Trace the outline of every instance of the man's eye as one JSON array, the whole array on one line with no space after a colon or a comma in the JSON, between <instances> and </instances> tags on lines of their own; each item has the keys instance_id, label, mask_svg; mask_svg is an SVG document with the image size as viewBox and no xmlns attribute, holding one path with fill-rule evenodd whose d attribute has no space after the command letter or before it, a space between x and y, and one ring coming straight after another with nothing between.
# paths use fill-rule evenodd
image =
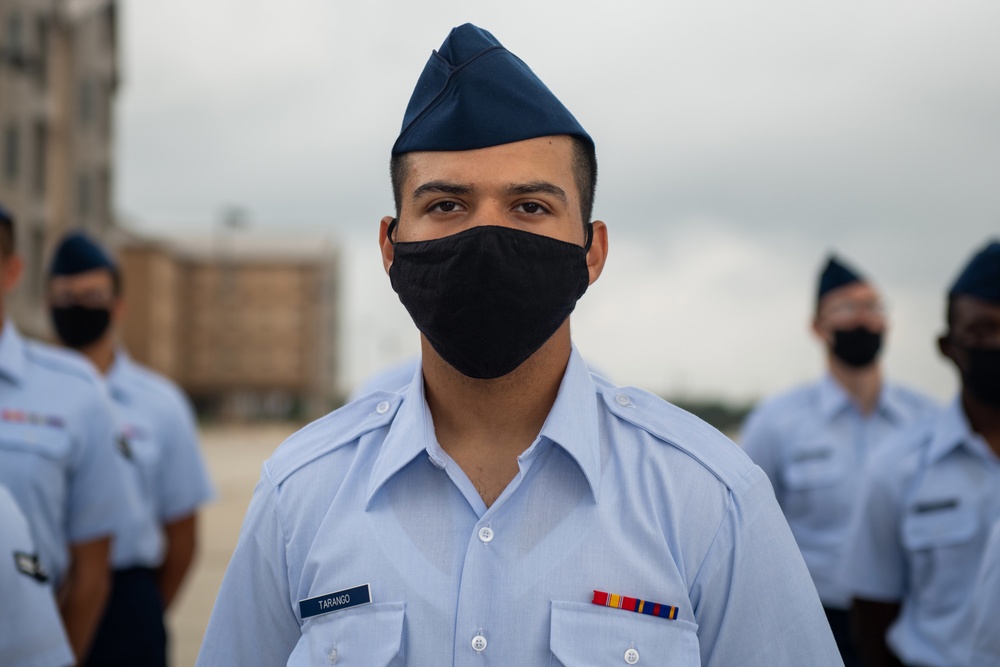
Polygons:
<instances>
[{"instance_id":1,"label":"man's eye","mask_svg":"<svg viewBox=\"0 0 1000 667\"><path fill-rule=\"evenodd\" d=\"M435 210L446 213L455 211L458 207L458 203L450 201L443 201L445 202L440 202L431 207L431 210Z\"/></svg>"},{"instance_id":2,"label":"man's eye","mask_svg":"<svg viewBox=\"0 0 1000 667\"><path fill-rule=\"evenodd\" d=\"M525 213L532 214L543 213L548 211L541 205L535 202L526 202L519 205L519 208L523 210Z\"/></svg>"}]
</instances>

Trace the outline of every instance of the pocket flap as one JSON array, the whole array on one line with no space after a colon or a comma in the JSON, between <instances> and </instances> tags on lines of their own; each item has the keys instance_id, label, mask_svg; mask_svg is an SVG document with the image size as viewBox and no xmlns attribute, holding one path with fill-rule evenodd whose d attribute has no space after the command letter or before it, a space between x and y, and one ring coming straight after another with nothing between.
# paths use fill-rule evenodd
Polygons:
<instances>
[{"instance_id":1,"label":"pocket flap","mask_svg":"<svg viewBox=\"0 0 1000 667\"><path fill-rule=\"evenodd\" d=\"M69 437L64 431L50 428L36 427L17 427L6 431L0 438L0 449L33 453L49 459L60 460L69 455L70 445Z\"/></svg>"},{"instance_id":2,"label":"pocket flap","mask_svg":"<svg viewBox=\"0 0 1000 667\"><path fill-rule=\"evenodd\" d=\"M972 540L978 532L978 515L974 506L965 499L948 497L931 499L916 502L909 509L902 526L904 544L910 551L917 551L961 544Z\"/></svg>"},{"instance_id":3,"label":"pocket flap","mask_svg":"<svg viewBox=\"0 0 1000 667\"><path fill-rule=\"evenodd\" d=\"M676 667L695 667L701 664L696 624L682 620L672 620L633 612L590 604L552 601L550 649L561 664L567 667L596 667L621 664L654 665L670 665Z\"/></svg>"},{"instance_id":4,"label":"pocket flap","mask_svg":"<svg viewBox=\"0 0 1000 667\"><path fill-rule=\"evenodd\" d=\"M387 667L402 652L402 640L405 610L405 602L372 604L307 618L302 627L304 642L300 641L289 660L288 665L304 665L331 664L364 667Z\"/></svg>"}]
</instances>

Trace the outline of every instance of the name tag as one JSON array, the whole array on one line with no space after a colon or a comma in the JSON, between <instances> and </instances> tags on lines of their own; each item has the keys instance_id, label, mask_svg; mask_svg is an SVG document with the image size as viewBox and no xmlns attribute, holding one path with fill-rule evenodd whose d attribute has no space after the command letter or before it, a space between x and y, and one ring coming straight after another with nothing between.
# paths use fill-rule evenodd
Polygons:
<instances>
[{"instance_id":1,"label":"name tag","mask_svg":"<svg viewBox=\"0 0 1000 667\"><path fill-rule=\"evenodd\" d=\"M300 616L303 620L315 616L371 603L370 584L366 584L355 587L299 601Z\"/></svg>"},{"instance_id":2,"label":"name tag","mask_svg":"<svg viewBox=\"0 0 1000 667\"><path fill-rule=\"evenodd\" d=\"M959 498L950 498L946 499L928 501L916 504L913 508L913 512L917 514L923 514L945 510L956 509L959 505Z\"/></svg>"}]
</instances>

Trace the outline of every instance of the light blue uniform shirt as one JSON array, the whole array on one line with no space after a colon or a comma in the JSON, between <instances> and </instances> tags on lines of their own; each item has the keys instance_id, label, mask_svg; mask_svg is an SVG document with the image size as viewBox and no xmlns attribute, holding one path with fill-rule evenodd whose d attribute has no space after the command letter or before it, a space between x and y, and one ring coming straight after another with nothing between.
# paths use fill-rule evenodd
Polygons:
<instances>
[{"instance_id":1,"label":"light blue uniform shirt","mask_svg":"<svg viewBox=\"0 0 1000 667\"><path fill-rule=\"evenodd\" d=\"M85 359L72 353L22 339L9 319L0 333L0 484L7 486L27 518L43 564L57 585L64 579L69 559L69 545L104 538L135 521L135 494L126 481L128 463L117 448L115 415L102 383Z\"/></svg>"},{"instance_id":2,"label":"light blue uniform shirt","mask_svg":"<svg viewBox=\"0 0 1000 667\"><path fill-rule=\"evenodd\" d=\"M937 408L930 400L912 391L893 384L884 384L875 411L868 416L862 415L846 391L828 374L819 382L795 389L766 401L751 414L743 431L741 443L747 453L767 474L774 488L776 496L799 546L824 605L836 609L848 609L851 597L839 578L840 563L853 507L856 501L860 474L869 455L887 439Z\"/></svg>"},{"instance_id":3,"label":"light blue uniform shirt","mask_svg":"<svg viewBox=\"0 0 1000 667\"><path fill-rule=\"evenodd\" d=\"M135 363L124 350L118 350L106 377L110 394L116 408L129 454L138 472L144 521L116 535L112 560L116 568L139 566L157 568L163 561L164 539L161 526L191 514L212 497L213 491L199 447L194 416L187 400L177 387L167 379Z\"/></svg>"},{"instance_id":4,"label":"light blue uniform shirt","mask_svg":"<svg viewBox=\"0 0 1000 667\"><path fill-rule=\"evenodd\" d=\"M978 667L984 665L1000 665L1000 624L997 619L997 607L1000 602L1000 519L994 525L982 557L982 561L978 578L974 587L975 595L973 602L972 637L972 647L970 657L967 663L968 667Z\"/></svg>"},{"instance_id":5,"label":"light blue uniform shirt","mask_svg":"<svg viewBox=\"0 0 1000 667\"><path fill-rule=\"evenodd\" d=\"M419 376L402 393L376 392L293 434L265 464L202 645L198 665L411 665L502 666L620 664L745 666L842 665L819 600L765 476L732 442L698 419L641 390L616 388L590 374L574 349L553 406L535 442L518 458L519 472L488 509L467 476L438 444ZM299 602L369 584L372 603L303 618ZM594 589L679 608L675 620L591 604ZM347 602L344 594L306 603L310 609L330 609Z\"/></svg>"},{"instance_id":6,"label":"light blue uniform shirt","mask_svg":"<svg viewBox=\"0 0 1000 667\"><path fill-rule=\"evenodd\" d=\"M75 662L57 610L52 590L37 567L37 552L32 541L27 523L6 487L0 486L0 665L7 667L64 667Z\"/></svg>"},{"instance_id":7,"label":"light blue uniform shirt","mask_svg":"<svg viewBox=\"0 0 1000 667\"><path fill-rule=\"evenodd\" d=\"M857 598L901 603L901 613L888 632L888 643L903 663L936 667L964 666L970 640L972 603L978 594L974 586L989 528L1000 516L1000 460L981 437L971 431L958 399L936 417L922 422L883 448L870 461L861 486L843 570L844 581Z\"/></svg>"}]
</instances>

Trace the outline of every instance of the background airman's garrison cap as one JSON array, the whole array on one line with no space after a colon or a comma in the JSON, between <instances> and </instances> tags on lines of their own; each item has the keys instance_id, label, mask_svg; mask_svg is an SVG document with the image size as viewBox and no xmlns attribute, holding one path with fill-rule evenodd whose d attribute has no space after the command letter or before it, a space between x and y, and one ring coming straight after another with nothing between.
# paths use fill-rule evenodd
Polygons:
<instances>
[{"instance_id":1,"label":"background airman's garrison cap","mask_svg":"<svg viewBox=\"0 0 1000 667\"><path fill-rule=\"evenodd\" d=\"M820 275L817 296L817 303L828 293L833 290L857 282L866 282L865 278L858 272L831 253Z\"/></svg>"},{"instance_id":2,"label":"background airman's garrison cap","mask_svg":"<svg viewBox=\"0 0 1000 667\"><path fill-rule=\"evenodd\" d=\"M7 224L13 224L13 217L11 213L0 203L0 222Z\"/></svg>"},{"instance_id":3,"label":"background airman's garrison cap","mask_svg":"<svg viewBox=\"0 0 1000 667\"><path fill-rule=\"evenodd\" d=\"M1000 241L992 240L975 255L974 255L952 286L949 292L949 296L970 296L994 303L1000 303Z\"/></svg>"},{"instance_id":4,"label":"background airman's garrison cap","mask_svg":"<svg viewBox=\"0 0 1000 667\"><path fill-rule=\"evenodd\" d=\"M111 270L113 274L118 272L118 266L99 244L82 231L73 231L66 234L59 243L56 248L49 271L49 276L72 275L92 270L105 268Z\"/></svg>"},{"instance_id":5,"label":"background airman's garrison cap","mask_svg":"<svg viewBox=\"0 0 1000 667\"><path fill-rule=\"evenodd\" d=\"M438 51L434 51L421 74L405 112L401 132L392 149L393 155L417 151L457 151L489 147L543 136L568 135L580 137L593 147L593 141L575 118L526 64L501 45L492 34L471 24L466 24L453 29Z\"/></svg>"}]
</instances>

